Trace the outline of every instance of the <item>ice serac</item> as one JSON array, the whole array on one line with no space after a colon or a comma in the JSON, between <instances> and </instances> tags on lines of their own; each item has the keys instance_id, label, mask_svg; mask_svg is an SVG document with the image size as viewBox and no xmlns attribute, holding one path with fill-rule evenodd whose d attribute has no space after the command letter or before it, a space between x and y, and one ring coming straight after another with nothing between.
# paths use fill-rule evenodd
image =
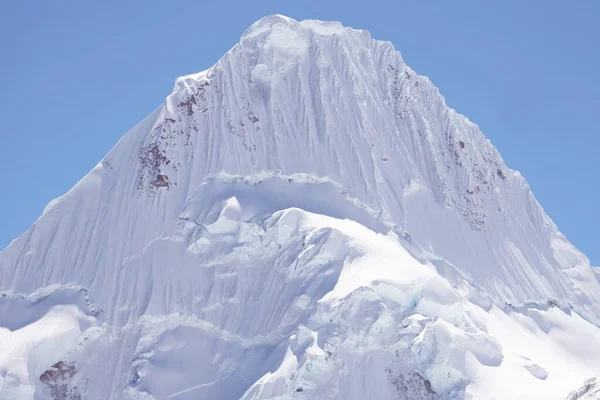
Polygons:
<instances>
[{"instance_id":1,"label":"ice serac","mask_svg":"<svg viewBox=\"0 0 600 400\"><path fill-rule=\"evenodd\" d=\"M568 396L566 400L593 400L600 399L600 385L595 377L586 381L584 385L578 390L573 392Z\"/></svg>"},{"instance_id":2,"label":"ice serac","mask_svg":"<svg viewBox=\"0 0 600 400\"><path fill-rule=\"evenodd\" d=\"M367 31L349 29L336 22L300 21L277 15L262 18L245 31L238 43L207 71L178 78L172 94L152 114L131 130L89 174L62 197L53 201L34 225L0 254L0 343L10 343L0 348L0 398L147 399L402 398L562 398L600 372L600 284L586 257L562 235L535 199L522 175L508 168L497 151L473 122L449 108L432 82L409 69L391 43L373 40ZM10 309L24 310L17 318Z\"/></svg>"}]
</instances>

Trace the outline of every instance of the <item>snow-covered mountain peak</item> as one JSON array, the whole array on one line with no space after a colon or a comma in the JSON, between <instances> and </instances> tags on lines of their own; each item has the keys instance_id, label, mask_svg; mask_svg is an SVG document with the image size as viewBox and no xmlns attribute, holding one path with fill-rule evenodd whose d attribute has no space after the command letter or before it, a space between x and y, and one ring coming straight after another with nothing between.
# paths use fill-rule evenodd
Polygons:
<instances>
[{"instance_id":1,"label":"snow-covered mountain peak","mask_svg":"<svg viewBox=\"0 0 600 400\"><path fill-rule=\"evenodd\" d=\"M162 105L130 131L92 171L62 197L53 201L33 226L0 254L0 325L0 342L9 343L10 352L0 355L0 399L9 398L16 390L26 394L49 392L53 398L143 399L176 398L268 399L275 398L486 398L493 392L501 398L518 398L515 393L560 398L581 385L582 378L600 373L600 345L588 350L562 338L572 334L584 343L599 343L600 285L586 258L561 234L537 202L523 177L509 168L476 125L447 106L436 86L410 69L390 43L372 39L368 32L343 27L339 22L300 21L275 14L261 19L244 32L239 43L206 71L177 78L174 89Z\"/></svg>"},{"instance_id":2,"label":"snow-covered mountain peak","mask_svg":"<svg viewBox=\"0 0 600 400\"><path fill-rule=\"evenodd\" d=\"M278 28L277 30L299 32L301 29L299 22L289 17L279 14L273 14L264 17L255 22L247 29L244 32L241 36L241 42L245 39L250 38L276 30L275 26Z\"/></svg>"},{"instance_id":3,"label":"snow-covered mountain peak","mask_svg":"<svg viewBox=\"0 0 600 400\"><path fill-rule=\"evenodd\" d=\"M199 183L208 175L224 171L238 176L274 171L289 174L303 173L335 182L355 200L370 208L399 233L408 234L415 241L463 272L456 276L457 282L465 278L484 288L498 301L522 302L543 298L558 298L574 304L585 303L573 290L569 268L584 268L578 273L591 277L588 260L563 237L537 202L521 174L508 168L496 149L473 123L447 106L437 88L426 78L418 75L408 67L390 43L372 39L368 32L344 27L337 22L299 21L273 14L256 22L243 34L240 42L212 67L202 73L180 78L167 104L170 115L165 120L183 118L182 130L191 130L190 139L202 165L192 171ZM527 284L515 284L513 267L505 263L507 254L518 269L524 271ZM429 229L441 223L446 229Z\"/></svg>"},{"instance_id":4,"label":"snow-covered mountain peak","mask_svg":"<svg viewBox=\"0 0 600 400\"><path fill-rule=\"evenodd\" d=\"M361 47L370 48L375 41L379 46L393 48L392 43L372 40L368 31L358 30L343 26L340 22L334 21L306 20L300 21L278 14L264 17L253 24L243 33L238 44L229 52L225 55L224 60L232 56L243 57L245 62L255 65L262 64L259 68L270 67L277 67L278 63L289 65L295 63L301 58L314 57L315 53L308 50L312 47L318 48L332 41L337 42L336 46L348 47L357 50ZM202 76L203 73L189 75L178 79L183 79Z\"/></svg>"},{"instance_id":5,"label":"snow-covered mountain peak","mask_svg":"<svg viewBox=\"0 0 600 400\"><path fill-rule=\"evenodd\" d=\"M264 17L253 24L242 34L240 42L243 43L248 40L257 39L262 39L259 43L265 44L271 39L270 44L280 47L294 47L295 44L285 40L277 40L284 39L298 38L302 37L307 38L314 35L324 36L345 35L351 32L363 32L344 27L340 22L334 21L307 20L301 21L297 21L293 19L279 14Z\"/></svg>"}]
</instances>

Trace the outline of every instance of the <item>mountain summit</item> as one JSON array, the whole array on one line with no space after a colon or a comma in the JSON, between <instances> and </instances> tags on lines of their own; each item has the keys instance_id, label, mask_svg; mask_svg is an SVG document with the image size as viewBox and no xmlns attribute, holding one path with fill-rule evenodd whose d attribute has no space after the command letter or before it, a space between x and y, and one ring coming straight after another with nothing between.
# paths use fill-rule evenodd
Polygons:
<instances>
[{"instance_id":1,"label":"mountain summit","mask_svg":"<svg viewBox=\"0 0 600 400\"><path fill-rule=\"evenodd\" d=\"M237 44L207 71L178 78L165 102L127 134L93 170L63 196L51 202L33 226L0 253L0 399L449 399L536 398L563 399L600 372L600 284L586 257L565 238L536 201L524 177L507 167L496 149L473 123L447 106L435 85L409 68L391 43L373 40L367 31L349 29L336 22L300 21L274 14L258 21L246 30Z\"/></svg>"}]
</instances>

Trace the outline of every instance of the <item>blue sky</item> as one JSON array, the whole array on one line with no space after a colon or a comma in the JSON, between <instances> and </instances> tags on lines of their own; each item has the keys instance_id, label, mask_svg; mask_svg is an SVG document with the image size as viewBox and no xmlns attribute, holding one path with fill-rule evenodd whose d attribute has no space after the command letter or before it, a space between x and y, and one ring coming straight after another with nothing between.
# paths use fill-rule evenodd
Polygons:
<instances>
[{"instance_id":1,"label":"blue sky","mask_svg":"<svg viewBox=\"0 0 600 400\"><path fill-rule=\"evenodd\" d=\"M254 21L267 14L280 13L298 19L341 20L344 25L369 30L374 38L392 41L407 63L420 74L429 76L445 96L448 104L477 123L498 148L510 167L523 172L539 201L564 233L596 264L600 266L600 212L597 206L600 195L599 135L600 97L600 0L557 1L460 1L242 1L61 1L20 1L4 2L0 16L0 85L2 100L0 109L2 154L0 168L5 176L0 195L0 249L25 230L38 218L47 202L65 192L90 170L126 131L157 107L170 91L177 76L206 69L235 44L244 30Z\"/></svg>"}]
</instances>

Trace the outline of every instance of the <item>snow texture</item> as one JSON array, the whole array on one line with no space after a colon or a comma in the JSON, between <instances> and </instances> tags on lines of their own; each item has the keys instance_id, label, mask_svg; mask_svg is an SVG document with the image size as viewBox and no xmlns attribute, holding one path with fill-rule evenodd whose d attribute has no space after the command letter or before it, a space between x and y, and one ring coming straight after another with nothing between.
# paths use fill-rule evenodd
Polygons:
<instances>
[{"instance_id":1,"label":"snow texture","mask_svg":"<svg viewBox=\"0 0 600 400\"><path fill-rule=\"evenodd\" d=\"M564 237L537 202L523 176L509 168L475 124L448 107L435 85L409 68L391 43L373 40L367 31L349 29L336 22L301 21L274 14L260 20L243 33L240 42L207 71L179 78L165 102L127 134L94 169L63 196L51 202L35 224L0 253L0 399L565 399L592 399L598 386L592 380L574 394L587 378L600 375L600 283L587 258Z\"/></svg>"},{"instance_id":2,"label":"snow texture","mask_svg":"<svg viewBox=\"0 0 600 400\"><path fill-rule=\"evenodd\" d=\"M600 384L597 378L592 378L587 380L583 386L578 390L573 392L568 396L566 400L595 400L600 399Z\"/></svg>"}]
</instances>

